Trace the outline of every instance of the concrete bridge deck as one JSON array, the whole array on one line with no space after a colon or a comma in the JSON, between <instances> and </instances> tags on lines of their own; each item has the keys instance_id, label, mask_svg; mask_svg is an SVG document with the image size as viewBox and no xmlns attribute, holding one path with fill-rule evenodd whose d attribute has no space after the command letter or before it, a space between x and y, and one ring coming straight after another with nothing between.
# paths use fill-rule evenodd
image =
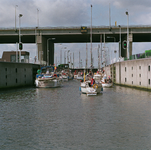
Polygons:
<instances>
[{"instance_id":1,"label":"concrete bridge deck","mask_svg":"<svg viewBox=\"0 0 151 150\"><path fill-rule=\"evenodd\" d=\"M77 43L86 42L90 42L90 27L87 27L87 32L85 33L81 33L81 27L51 27L27 28L23 28L22 26L21 31L22 38L21 36L21 38L23 43L36 43L36 36L44 36L46 39L51 38L55 38L55 43L68 43L72 42ZM120 38L119 40L120 29L121 27L121 32L122 38L126 36L127 34L127 26L122 26L120 27L116 26L112 26L111 28L108 26L93 26L92 28L93 38L93 42L100 42L100 37L101 33L103 36L105 33L105 42L114 42L114 38L107 38L107 36L110 36L115 37L115 42L119 42ZM132 34L133 34L133 42L150 42L151 40L151 26L129 26L129 33ZM15 28L0 28L0 43L4 44L5 43L15 43L19 41L19 29L15 30ZM102 42L104 42L104 36L102 39Z\"/></svg>"},{"instance_id":2,"label":"concrete bridge deck","mask_svg":"<svg viewBox=\"0 0 151 150\"><path fill-rule=\"evenodd\" d=\"M41 61L45 61L49 63L47 64L54 64L54 43L83 43L90 42L90 27L86 27L85 33L84 31L83 33L81 27L41 27L35 28L37 27L33 28L21 28L21 42L24 43L36 43L38 46L38 59ZM114 42L118 42L120 48L121 46L121 56L126 58L127 54L127 50L124 49L122 45L122 41L127 40L127 26L110 26L112 27L106 26L93 26L92 29L92 42ZM151 42L151 26L129 26L129 55L132 55L132 42ZM0 28L0 43L4 44L8 43L15 43L19 41L19 29L15 30L14 28ZM120 40L120 34L121 36L121 43L119 43ZM47 40L53 38L55 40Z\"/></svg>"}]
</instances>

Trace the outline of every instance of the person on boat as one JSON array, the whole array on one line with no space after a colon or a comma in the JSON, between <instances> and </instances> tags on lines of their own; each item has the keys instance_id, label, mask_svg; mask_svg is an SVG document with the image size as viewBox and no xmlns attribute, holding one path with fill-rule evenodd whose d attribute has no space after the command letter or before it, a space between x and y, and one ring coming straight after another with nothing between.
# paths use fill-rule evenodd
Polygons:
<instances>
[{"instance_id":1,"label":"person on boat","mask_svg":"<svg viewBox=\"0 0 151 150\"><path fill-rule=\"evenodd\" d=\"M95 83L95 81L92 76L91 81L91 85L92 87Z\"/></svg>"},{"instance_id":2,"label":"person on boat","mask_svg":"<svg viewBox=\"0 0 151 150\"><path fill-rule=\"evenodd\" d=\"M49 69L47 69L46 74L49 74Z\"/></svg>"},{"instance_id":3,"label":"person on boat","mask_svg":"<svg viewBox=\"0 0 151 150\"><path fill-rule=\"evenodd\" d=\"M111 83L112 81L110 78L109 79L108 83Z\"/></svg>"},{"instance_id":4,"label":"person on boat","mask_svg":"<svg viewBox=\"0 0 151 150\"><path fill-rule=\"evenodd\" d=\"M104 79L107 79L106 73L104 76Z\"/></svg>"},{"instance_id":5,"label":"person on boat","mask_svg":"<svg viewBox=\"0 0 151 150\"><path fill-rule=\"evenodd\" d=\"M40 76L41 72L41 69L38 69L37 71L37 75L38 73Z\"/></svg>"}]
</instances>

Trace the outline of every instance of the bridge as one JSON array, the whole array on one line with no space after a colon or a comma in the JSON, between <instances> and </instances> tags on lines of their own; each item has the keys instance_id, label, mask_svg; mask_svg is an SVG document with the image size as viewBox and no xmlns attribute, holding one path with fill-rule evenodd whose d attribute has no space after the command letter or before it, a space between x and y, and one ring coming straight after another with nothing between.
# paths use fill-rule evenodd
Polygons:
<instances>
[{"instance_id":1,"label":"bridge","mask_svg":"<svg viewBox=\"0 0 151 150\"><path fill-rule=\"evenodd\" d=\"M54 43L83 43L90 42L91 27L83 27L83 29L80 25L80 27L46 27L20 28L21 32L21 39L22 43L36 43L38 48L38 57L40 61L44 60L45 61L49 61L49 64L54 64ZM92 29L92 43L96 42L98 43L102 41L107 43L110 42L117 42L119 43L119 47L121 47L121 56L126 58L127 54L127 50L124 49L122 45L123 41L128 39L127 38L127 26L111 26L113 27L105 26L93 26ZM129 55L132 55L132 42L151 42L151 26L129 26ZM10 44L15 43L19 41L19 29L11 28L0 28L0 43L3 44ZM121 38L121 43L120 41Z\"/></svg>"}]
</instances>

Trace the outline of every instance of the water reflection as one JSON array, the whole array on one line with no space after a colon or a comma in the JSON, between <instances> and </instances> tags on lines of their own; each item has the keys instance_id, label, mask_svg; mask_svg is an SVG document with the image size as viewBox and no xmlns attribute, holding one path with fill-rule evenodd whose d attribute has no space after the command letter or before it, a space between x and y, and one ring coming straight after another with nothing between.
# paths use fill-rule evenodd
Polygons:
<instances>
[{"instance_id":1,"label":"water reflection","mask_svg":"<svg viewBox=\"0 0 151 150\"><path fill-rule=\"evenodd\" d=\"M3 92L0 93L0 135L0 149L13 149L17 150L24 149L59 149L63 150L74 149L99 149L149 149L151 146L150 142L151 138L151 97L150 92L117 86L109 89L104 89L103 93L96 96L88 96L84 94L80 94L79 87L80 83L76 81L70 81L65 83L63 88L56 88L52 89L48 88L29 88L19 89Z\"/></svg>"}]
</instances>

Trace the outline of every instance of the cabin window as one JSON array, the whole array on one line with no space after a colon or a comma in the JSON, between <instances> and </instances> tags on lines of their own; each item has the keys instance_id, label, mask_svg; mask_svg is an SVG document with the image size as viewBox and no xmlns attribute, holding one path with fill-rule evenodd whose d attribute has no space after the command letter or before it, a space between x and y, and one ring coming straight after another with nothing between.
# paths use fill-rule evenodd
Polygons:
<instances>
[{"instance_id":1,"label":"cabin window","mask_svg":"<svg viewBox=\"0 0 151 150\"><path fill-rule=\"evenodd\" d=\"M6 74L6 78L7 80L7 76Z\"/></svg>"},{"instance_id":2,"label":"cabin window","mask_svg":"<svg viewBox=\"0 0 151 150\"><path fill-rule=\"evenodd\" d=\"M141 85L141 82L139 82L139 85Z\"/></svg>"},{"instance_id":3,"label":"cabin window","mask_svg":"<svg viewBox=\"0 0 151 150\"><path fill-rule=\"evenodd\" d=\"M141 77L141 74L139 74L139 77Z\"/></svg>"},{"instance_id":4,"label":"cabin window","mask_svg":"<svg viewBox=\"0 0 151 150\"><path fill-rule=\"evenodd\" d=\"M133 78L133 73L132 76Z\"/></svg>"},{"instance_id":5,"label":"cabin window","mask_svg":"<svg viewBox=\"0 0 151 150\"><path fill-rule=\"evenodd\" d=\"M26 68L24 68L24 71L26 71Z\"/></svg>"},{"instance_id":6,"label":"cabin window","mask_svg":"<svg viewBox=\"0 0 151 150\"><path fill-rule=\"evenodd\" d=\"M17 67L16 69L16 74L17 72Z\"/></svg>"},{"instance_id":7,"label":"cabin window","mask_svg":"<svg viewBox=\"0 0 151 150\"><path fill-rule=\"evenodd\" d=\"M7 71L7 68L5 68L5 71Z\"/></svg>"},{"instance_id":8,"label":"cabin window","mask_svg":"<svg viewBox=\"0 0 151 150\"><path fill-rule=\"evenodd\" d=\"M133 66L132 69L133 71Z\"/></svg>"},{"instance_id":9,"label":"cabin window","mask_svg":"<svg viewBox=\"0 0 151 150\"><path fill-rule=\"evenodd\" d=\"M148 71L150 71L150 66L148 66Z\"/></svg>"},{"instance_id":10,"label":"cabin window","mask_svg":"<svg viewBox=\"0 0 151 150\"><path fill-rule=\"evenodd\" d=\"M150 86L150 79L148 79L148 83Z\"/></svg>"},{"instance_id":11,"label":"cabin window","mask_svg":"<svg viewBox=\"0 0 151 150\"><path fill-rule=\"evenodd\" d=\"M133 80L132 83L133 85Z\"/></svg>"},{"instance_id":12,"label":"cabin window","mask_svg":"<svg viewBox=\"0 0 151 150\"><path fill-rule=\"evenodd\" d=\"M126 71L126 66L125 68L125 73Z\"/></svg>"},{"instance_id":13,"label":"cabin window","mask_svg":"<svg viewBox=\"0 0 151 150\"><path fill-rule=\"evenodd\" d=\"M127 82L127 78L125 78L125 82Z\"/></svg>"},{"instance_id":14,"label":"cabin window","mask_svg":"<svg viewBox=\"0 0 151 150\"><path fill-rule=\"evenodd\" d=\"M139 69L141 69L141 66L139 66Z\"/></svg>"},{"instance_id":15,"label":"cabin window","mask_svg":"<svg viewBox=\"0 0 151 150\"><path fill-rule=\"evenodd\" d=\"M17 84L17 80L16 78L16 82Z\"/></svg>"},{"instance_id":16,"label":"cabin window","mask_svg":"<svg viewBox=\"0 0 151 150\"><path fill-rule=\"evenodd\" d=\"M6 81L6 85L7 87L7 83Z\"/></svg>"}]
</instances>

